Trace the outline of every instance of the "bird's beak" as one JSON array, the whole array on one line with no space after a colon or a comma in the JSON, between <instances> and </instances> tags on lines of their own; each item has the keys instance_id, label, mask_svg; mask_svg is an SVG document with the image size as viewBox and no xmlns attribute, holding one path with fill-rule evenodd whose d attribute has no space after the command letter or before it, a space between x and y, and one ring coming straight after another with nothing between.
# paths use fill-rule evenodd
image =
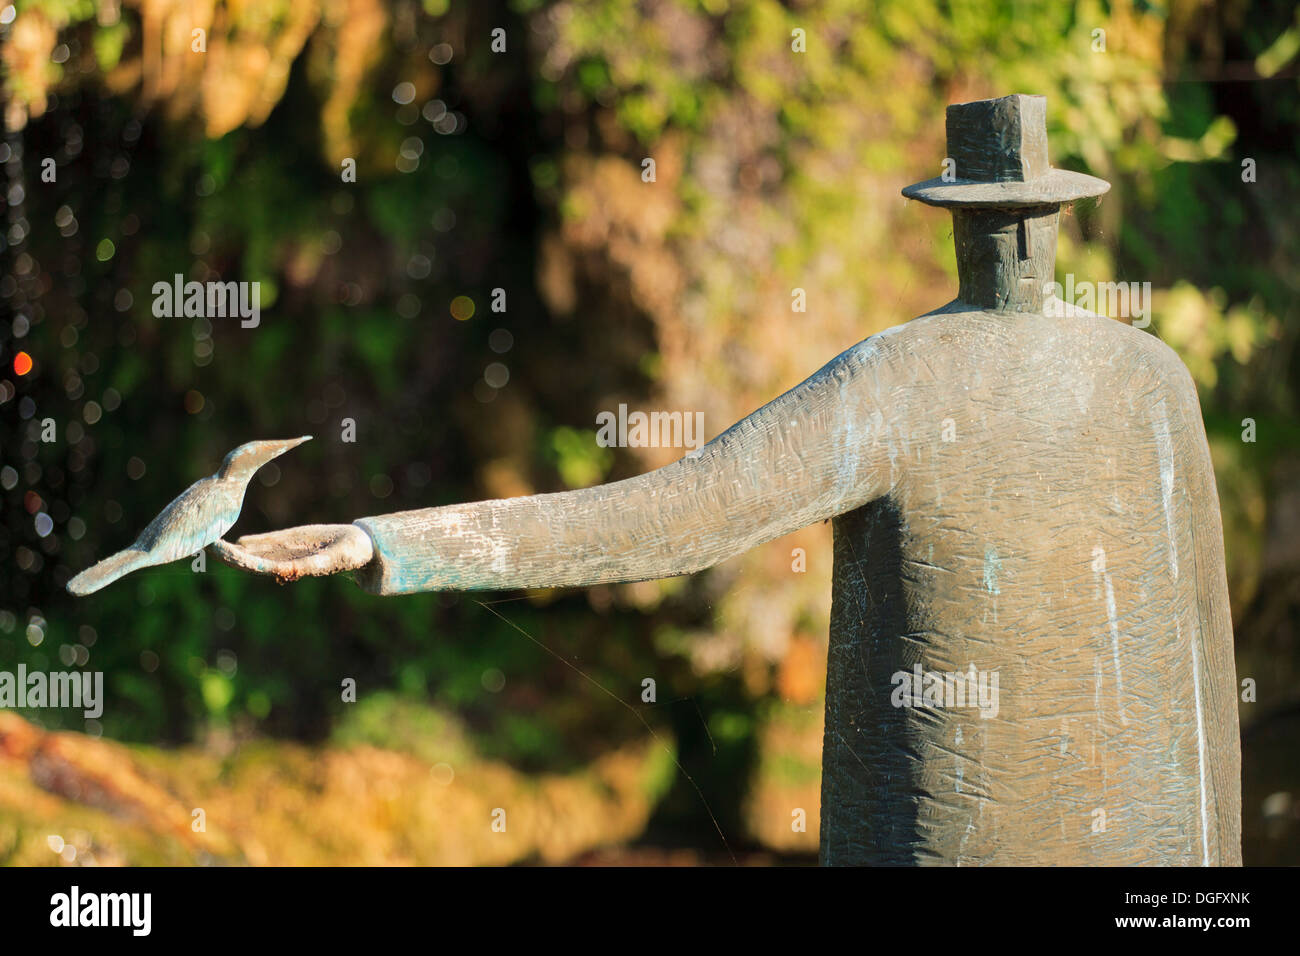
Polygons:
<instances>
[{"instance_id":1,"label":"bird's beak","mask_svg":"<svg viewBox=\"0 0 1300 956\"><path fill-rule=\"evenodd\" d=\"M279 456L305 442L311 440L312 436L309 435L296 438L277 441L269 441L265 442L265 446L270 453L266 459L268 461Z\"/></svg>"}]
</instances>

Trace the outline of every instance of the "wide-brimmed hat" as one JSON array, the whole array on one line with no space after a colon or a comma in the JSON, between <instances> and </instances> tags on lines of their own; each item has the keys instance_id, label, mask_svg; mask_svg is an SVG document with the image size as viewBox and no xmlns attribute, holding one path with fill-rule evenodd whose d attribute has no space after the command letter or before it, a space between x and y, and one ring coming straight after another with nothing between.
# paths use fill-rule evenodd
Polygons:
<instances>
[{"instance_id":1,"label":"wide-brimmed hat","mask_svg":"<svg viewBox=\"0 0 1300 956\"><path fill-rule=\"evenodd\" d=\"M903 188L903 196L941 207L989 208L1052 205L1104 194L1111 187L1107 181L1088 175L1050 167L1046 131L1046 96L1017 94L1004 97L951 105L946 110L947 150L955 165L948 180L941 176Z\"/></svg>"}]
</instances>

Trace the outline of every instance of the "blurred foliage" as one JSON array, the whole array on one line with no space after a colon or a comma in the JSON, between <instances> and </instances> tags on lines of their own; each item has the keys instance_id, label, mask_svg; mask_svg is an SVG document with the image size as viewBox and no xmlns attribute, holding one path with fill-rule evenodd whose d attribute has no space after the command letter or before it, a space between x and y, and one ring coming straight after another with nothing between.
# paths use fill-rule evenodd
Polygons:
<instances>
[{"instance_id":1,"label":"blurred foliage","mask_svg":"<svg viewBox=\"0 0 1300 956\"><path fill-rule=\"evenodd\" d=\"M828 528L810 528L689 580L509 596L506 604L451 594L377 600L336 579L279 586L216 566L153 568L78 603L61 590L71 573L127 543L164 503L249 438L317 434L253 483L237 533L497 496L580 487L662 465L673 452L597 449L593 417L620 402L702 410L712 436L864 337L942 304L956 288L949 219L903 200L898 189L940 168L945 104L1015 91L1046 94L1053 163L1110 179L1112 193L1064 216L1057 276L1153 283L1152 328L1185 358L1199 385L1219 476L1243 674L1257 675L1263 711L1296 693L1300 530L1287 463L1295 460L1300 109L1294 63L1300 27L1290 2L941 0L491 2L307 0L255 4L26 0L3 38L9 212L0 332L0 485L0 664L103 669L112 705L90 731L123 740L181 743L218 731L398 747L409 737L420 760L497 757L529 772L570 771L647 734L624 700L669 738L704 797L678 772L650 830L717 847L707 804L724 828L790 851L815 847L816 833L790 833L791 805L815 815L830 568ZM262 281L262 324L154 318L152 285L175 276ZM510 367L505 388L486 384L490 362ZM31 374L9 374L18 348L34 357ZM50 726L83 722L48 710L28 715ZM660 703L639 703L645 676L657 679ZM791 289L808 291L809 313L791 315ZM790 573L794 546L808 551L808 573ZM359 704L339 701L344 678L358 681ZM494 27L508 31L507 54L489 50ZM38 440L45 417L58 423L58 442ZM44 157L56 159L57 182L40 181ZM339 441L345 418L357 422L357 443ZM1241 443L1244 418L1257 422L1257 443ZM495 288L507 291L507 312L490 311ZM206 53L192 51L192 29L206 29ZM656 159L656 183L640 179L645 157ZM451 311L458 296L474 302L472 318ZM807 53L792 52L792 31L804 30Z\"/></svg>"},{"instance_id":2,"label":"blurred foliage","mask_svg":"<svg viewBox=\"0 0 1300 956\"><path fill-rule=\"evenodd\" d=\"M327 748L309 748L290 742L261 740L234 747L211 744L164 751L66 733L42 732L11 714L0 712L0 865L390 865L494 865L523 862L559 863L604 844L629 840L640 833L675 773L673 752L655 740L606 752L581 770L570 774L526 773L463 753L453 769L443 753L428 754L428 741L417 736L434 727L412 719L384 734L384 750L360 740ZM506 830L496 833L486 823L503 803L508 809Z\"/></svg>"}]
</instances>

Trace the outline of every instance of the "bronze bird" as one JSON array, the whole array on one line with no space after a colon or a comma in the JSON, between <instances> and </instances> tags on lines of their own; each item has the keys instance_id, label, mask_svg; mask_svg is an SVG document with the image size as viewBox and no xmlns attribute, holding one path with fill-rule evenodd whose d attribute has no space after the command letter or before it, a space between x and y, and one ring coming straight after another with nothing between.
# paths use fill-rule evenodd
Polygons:
<instances>
[{"instance_id":1,"label":"bronze bird","mask_svg":"<svg viewBox=\"0 0 1300 956\"><path fill-rule=\"evenodd\" d=\"M99 562L70 580L67 587L72 594L80 596L92 593L134 570L190 557L217 540L235 524L241 510L247 484L261 466L312 437L304 436L295 439L255 441L244 444L229 453L216 473L195 483L167 506L142 532L132 546Z\"/></svg>"}]
</instances>

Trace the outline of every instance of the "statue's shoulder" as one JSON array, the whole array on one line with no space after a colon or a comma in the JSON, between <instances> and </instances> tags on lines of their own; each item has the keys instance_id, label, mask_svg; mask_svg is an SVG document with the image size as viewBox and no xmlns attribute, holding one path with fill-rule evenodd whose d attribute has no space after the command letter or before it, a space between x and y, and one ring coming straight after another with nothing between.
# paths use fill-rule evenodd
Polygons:
<instances>
[{"instance_id":1,"label":"statue's shoulder","mask_svg":"<svg viewBox=\"0 0 1300 956\"><path fill-rule=\"evenodd\" d=\"M1104 348L1111 356L1148 370L1167 385L1181 389L1195 398L1195 386L1190 372L1176 351L1150 330L1102 316L1086 313L1064 320L1079 331L1083 343L1091 342Z\"/></svg>"},{"instance_id":2,"label":"statue's shoulder","mask_svg":"<svg viewBox=\"0 0 1300 956\"><path fill-rule=\"evenodd\" d=\"M912 336L908 323L887 328L859 342L837 355L810 378L809 382L818 381L828 377L838 380L842 384L875 370L906 353L909 340Z\"/></svg>"},{"instance_id":3,"label":"statue's shoulder","mask_svg":"<svg viewBox=\"0 0 1300 956\"><path fill-rule=\"evenodd\" d=\"M1200 418L1199 396L1190 372L1177 352L1152 331L1104 316L1079 310L1074 315L1044 318L1046 322L1057 323L1069 340L1061 352L1092 364L1096 371L1127 390L1147 390L1153 401L1178 407L1185 418Z\"/></svg>"},{"instance_id":4,"label":"statue's shoulder","mask_svg":"<svg viewBox=\"0 0 1300 956\"><path fill-rule=\"evenodd\" d=\"M1102 354L1117 364L1133 363L1161 373L1166 379L1191 384L1190 374L1177 353L1153 332L1084 309L1057 302L1047 302L1042 313L1011 313L982 310L956 300L888 331L901 333L899 339L913 347L946 345L960 336L963 344L970 345L973 338L991 337L996 342L1012 346L1017 342L1030 343L1032 350L1041 352L1043 343L1050 343L1050 351L1056 354L1084 356Z\"/></svg>"},{"instance_id":5,"label":"statue's shoulder","mask_svg":"<svg viewBox=\"0 0 1300 956\"><path fill-rule=\"evenodd\" d=\"M829 375L842 385L857 381L879 383L898 373L910 378L922 365L933 375L964 374L974 360L988 368L1006 368L1008 374L1019 374L1036 367L1048 376L1072 369L1082 374L1112 378L1116 382L1156 382L1164 395L1175 397L1186 409L1199 408L1195 384L1178 354L1155 334L1122 322L1079 309L1067 315L999 312L976 309L956 302L871 336L844 351L813 376L814 381Z\"/></svg>"}]
</instances>

